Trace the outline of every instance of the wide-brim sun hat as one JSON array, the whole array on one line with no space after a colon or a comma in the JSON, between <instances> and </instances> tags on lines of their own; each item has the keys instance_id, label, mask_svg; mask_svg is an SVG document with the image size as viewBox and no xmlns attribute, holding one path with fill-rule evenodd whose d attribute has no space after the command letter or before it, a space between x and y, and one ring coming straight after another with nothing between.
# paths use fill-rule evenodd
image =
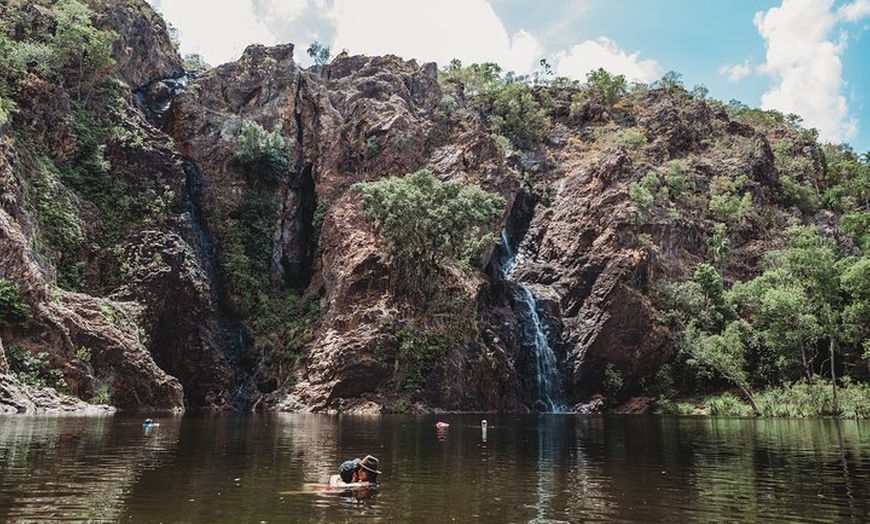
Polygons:
<instances>
[{"instance_id":1,"label":"wide-brim sun hat","mask_svg":"<svg viewBox=\"0 0 870 524\"><path fill-rule=\"evenodd\" d=\"M381 474L381 472L377 469L379 465L379 460L371 455L368 455L360 461L360 466L370 472L377 474Z\"/></svg>"}]
</instances>

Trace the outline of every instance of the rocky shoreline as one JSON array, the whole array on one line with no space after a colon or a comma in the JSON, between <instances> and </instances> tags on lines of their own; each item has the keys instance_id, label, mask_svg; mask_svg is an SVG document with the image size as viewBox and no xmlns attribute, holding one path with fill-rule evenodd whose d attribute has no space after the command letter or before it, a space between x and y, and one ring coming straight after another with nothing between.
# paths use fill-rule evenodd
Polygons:
<instances>
[{"instance_id":1,"label":"rocky shoreline","mask_svg":"<svg viewBox=\"0 0 870 524\"><path fill-rule=\"evenodd\" d=\"M21 384L16 378L10 375L0 374L0 415L13 415L17 414L26 415L80 415L91 416L112 415L117 411L115 407L107 405L98 405L90 404L72 396L60 393L52 388L43 388Z\"/></svg>"}]
</instances>

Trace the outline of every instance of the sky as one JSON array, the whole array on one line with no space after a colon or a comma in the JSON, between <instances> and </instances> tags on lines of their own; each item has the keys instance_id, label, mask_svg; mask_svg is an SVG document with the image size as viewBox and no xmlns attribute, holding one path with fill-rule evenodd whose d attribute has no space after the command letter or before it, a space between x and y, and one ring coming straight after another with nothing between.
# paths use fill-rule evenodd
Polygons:
<instances>
[{"instance_id":1,"label":"sky","mask_svg":"<svg viewBox=\"0 0 870 524\"><path fill-rule=\"evenodd\" d=\"M493 62L520 75L541 72L541 59L545 59L555 74L585 81L588 72L601 67L632 82L652 83L671 71L678 73L686 89L704 86L709 97L726 102L737 100L752 108L773 109L802 117L804 127L817 129L821 141L849 145L859 154L870 152L870 0L342 0L147 0L177 32L182 55L197 53L213 66L238 59L248 44L295 43L297 62L305 67L313 62L305 51L314 40L337 52L372 55L391 54L423 62L435 61L441 68L456 57L464 63Z\"/></svg>"}]
</instances>

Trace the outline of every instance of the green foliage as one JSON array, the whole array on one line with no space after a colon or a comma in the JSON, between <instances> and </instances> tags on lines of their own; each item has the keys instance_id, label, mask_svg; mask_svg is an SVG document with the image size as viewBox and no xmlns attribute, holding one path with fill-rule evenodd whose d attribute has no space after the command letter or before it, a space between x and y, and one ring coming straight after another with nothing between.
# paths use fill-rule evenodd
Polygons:
<instances>
[{"instance_id":1,"label":"green foliage","mask_svg":"<svg viewBox=\"0 0 870 524\"><path fill-rule=\"evenodd\" d=\"M94 396L90 399L89 403L96 405L110 405L111 401L111 397L109 387L107 384L101 384L96 390Z\"/></svg>"},{"instance_id":2,"label":"green foliage","mask_svg":"<svg viewBox=\"0 0 870 524\"><path fill-rule=\"evenodd\" d=\"M113 61L111 56L112 44L118 35L110 31L101 31L93 26L90 19L91 11L87 6L75 0L59 0L53 9L57 15L55 32L50 40L51 45L55 49L57 65L66 74L77 69L80 73L79 81L83 80L81 73L99 71L112 65Z\"/></svg>"},{"instance_id":3,"label":"green foliage","mask_svg":"<svg viewBox=\"0 0 870 524\"><path fill-rule=\"evenodd\" d=\"M366 144L365 155L366 160L372 159L379 153L381 149L379 137L375 135L368 137Z\"/></svg>"},{"instance_id":4,"label":"green foliage","mask_svg":"<svg viewBox=\"0 0 870 524\"><path fill-rule=\"evenodd\" d=\"M658 82L658 86L662 88L667 90L680 89L684 88L682 80L682 75L674 71L668 71Z\"/></svg>"},{"instance_id":5,"label":"green foliage","mask_svg":"<svg viewBox=\"0 0 870 524\"><path fill-rule=\"evenodd\" d=\"M330 200L326 198L321 198L317 200L316 207L312 219L312 228L314 232L314 237L318 238L320 234L326 214L328 211L331 204Z\"/></svg>"},{"instance_id":6,"label":"green foliage","mask_svg":"<svg viewBox=\"0 0 870 524\"><path fill-rule=\"evenodd\" d=\"M669 168L665 175L664 185L667 189L669 197L675 201L682 201L690 188L690 182L689 178L690 174L689 170L683 162L678 161L674 161L669 164Z\"/></svg>"},{"instance_id":7,"label":"green foliage","mask_svg":"<svg viewBox=\"0 0 870 524\"><path fill-rule=\"evenodd\" d=\"M723 223L716 223L714 226L714 233L708 240L708 257L712 262L717 263L727 258L731 250L731 242L727 232L727 226Z\"/></svg>"},{"instance_id":8,"label":"green foliage","mask_svg":"<svg viewBox=\"0 0 870 524\"><path fill-rule=\"evenodd\" d=\"M747 364L745 356L745 341L751 332L751 328L745 321L739 320L728 324L721 334L708 334L690 325L683 333L684 339L684 349L689 355L687 362L696 368L697 372L702 376L712 374L723 377L743 391L747 396L751 397L749 377L746 368Z\"/></svg>"},{"instance_id":9,"label":"green foliage","mask_svg":"<svg viewBox=\"0 0 870 524\"><path fill-rule=\"evenodd\" d=\"M870 387L866 384L856 384L844 379L843 387L838 388L838 397L835 403L831 383L814 376L811 381L790 383L758 393L756 398L764 416L795 418L837 416L858 419L870 419ZM752 414L752 408L730 392L705 399L705 404L710 414L720 416L748 416Z\"/></svg>"},{"instance_id":10,"label":"green foliage","mask_svg":"<svg viewBox=\"0 0 870 524\"><path fill-rule=\"evenodd\" d=\"M648 210L652 208L657 200L667 200L669 193L668 188L663 186L656 171L649 171L638 181L629 185L629 195L633 202L643 209Z\"/></svg>"},{"instance_id":11,"label":"green foliage","mask_svg":"<svg viewBox=\"0 0 870 524\"><path fill-rule=\"evenodd\" d=\"M740 194L749 179L745 174L733 179L726 176L718 176L713 178L710 188L710 198L708 206L709 212L715 219L728 224L740 224L752 208L751 195L747 192Z\"/></svg>"},{"instance_id":12,"label":"green foliage","mask_svg":"<svg viewBox=\"0 0 870 524\"><path fill-rule=\"evenodd\" d=\"M83 346L80 346L76 352L76 358L82 362L88 365L91 361L92 353L91 349Z\"/></svg>"},{"instance_id":13,"label":"green foliage","mask_svg":"<svg viewBox=\"0 0 870 524\"><path fill-rule=\"evenodd\" d=\"M260 294L258 298L259 302L257 309L258 313L253 324L253 330L255 337L255 347L261 353L264 364L284 383L289 379L296 362L302 353L302 347L312 339L319 313L318 300L314 299L304 302L295 292L283 292L270 295Z\"/></svg>"},{"instance_id":14,"label":"green foliage","mask_svg":"<svg viewBox=\"0 0 870 524\"><path fill-rule=\"evenodd\" d=\"M627 83L624 75L614 75L602 68L591 71L586 74L586 84L584 88L583 96L605 105L611 107L627 92Z\"/></svg>"},{"instance_id":15,"label":"green foliage","mask_svg":"<svg viewBox=\"0 0 870 524\"><path fill-rule=\"evenodd\" d=\"M856 155L852 150L844 146L837 147L829 145L822 148L825 170L822 188L822 200L833 210L846 213L853 212L870 211L870 154L866 153L860 156Z\"/></svg>"},{"instance_id":16,"label":"green foliage","mask_svg":"<svg viewBox=\"0 0 870 524\"><path fill-rule=\"evenodd\" d=\"M621 371L610 363L605 366L603 381L602 379L602 387L606 396L613 399L618 399L624 387L624 380Z\"/></svg>"},{"instance_id":17,"label":"green foliage","mask_svg":"<svg viewBox=\"0 0 870 524\"><path fill-rule=\"evenodd\" d=\"M232 307L243 316L266 314L265 310L271 298L270 269L273 246L273 234L280 205L274 189L286 179L290 169L290 160L286 142L278 130L269 132L255 122L243 120L237 141L239 149L233 156L233 160L244 173L246 182L237 206L230 214L230 220L223 239L223 268Z\"/></svg>"},{"instance_id":18,"label":"green foliage","mask_svg":"<svg viewBox=\"0 0 870 524\"><path fill-rule=\"evenodd\" d=\"M517 77L510 73L503 75L501 67L493 63L473 64L464 68L459 60L454 59L442 72L442 81L457 81L463 84L466 96L474 107L487 119L496 134L500 134L510 139L513 144L522 149L532 148L541 141L550 123L546 111L536 97L531 86L521 77Z\"/></svg>"},{"instance_id":19,"label":"green foliage","mask_svg":"<svg viewBox=\"0 0 870 524\"><path fill-rule=\"evenodd\" d=\"M195 72L201 72L209 69L212 67L201 54L195 53L187 54L183 57L184 70L188 71Z\"/></svg>"},{"instance_id":20,"label":"green foliage","mask_svg":"<svg viewBox=\"0 0 870 524\"><path fill-rule=\"evenodd\" d=\"M321 67L329 62L331 54L330 47L322 44L315 40L311 43L307 49L307 53L314 61L316 65Z\"/></svg>"},{"instance_id":21,"label":"green foliage","mask_svg":"<svg viewBox=\"0 0 870 524\"><path fill-rule=\"evenodd\" d=\"M66 289L78 289L81 269L79 254L85 238L85 230L80 218L79 201L59 180L61 175L52 162L46 157L36 158L36 174L29 187L30 197L37 211L38 236L41 246L52 261L57 271L57 284Z\"/></svg>"},{"instance_id":22,"label":"green foliage","mask_svg":"<svg viewBox=\"0 0 870 524\"><path fill-rule=\"evenodd\" d=\"M268 277L273 246L273 233L279 205L276 197L269 192L253 190L249 188L243 192L241 201L238 206L230 215L232 230L229 237L225 239L224 269L228 284L228 289L236 307L242 315L247 316L262 310L258 305L262 302L259 298L262 293L268 295L269 281Z\"/></svg>"},{"instance_id":23,"label":"green foliage","mask_svg":"<svg viewBox=\"0 0 870 524\"><path fill-rule=\"evenodd\" d=\"M61 370L50 368L48 354L44 352L33 354L26 350L23 346L16 344L11 344L4 349L11 374L23 384L40 387L50 387L65 393L69 392Z\"/></svg>"},{"instance_id":24,"label":"green foliage","mask_svg":"<svg viewBox=\"0 0 870 524\"><path fill-rule=\"evenodd\" d=\"M397 376L401 377L400 382L400 389L407 391L413 391L422 388L425 384L426 378L440 359L447 353L449 347L443 335L436 331L430 330L419 330L412 321L403 326L396 335L399 343L399 347L396 365L397 371Z\"/></svg>"},{"instance_id":25,"label":"green foliage","mask_svg":"<svg viewBox=\"0 0 870 524\"><path fill-rule=\"evenodd\" d=\"M286 142L278 130L268 132L256 122L244 120L241 125L237 142L239 149L233 156L245 172L247 182L254 187L263 186L270 188L285 180L288 174L290 163Z\"/></svg>"},{"instance_id":26,"label":"green foliage","mask_svg":"<svg viewBox=\"0 0 870 524\"><path fill-rule=\"evenodd\" d=\"M804 214L811 214L816 212L820 205L820 200L811 186L807 184L802 184L796 181L792 176L784 175L781 180L784 198L787 204L795 206Z\"/></svg>"},{"instance_id":27,"label":"green foliage","mask_svg":"<svg viewBox=\"0 0 870 524\"><path fill-rule=\"evenodd\" d=\"M655 202L655 198L652 191L649 189L647 184L644 184L642 179L642 181L631 183L629 187L629 195L632 201L639 207L644 210L650 210L653 206Z\"/></svg>"},{"instance_id":28,"label":"green foliage","mask_svg":"<svg viewBox=\"0 0 870 524\"><path fill-rule=\"evenodd\" d=\"M753 414L751 408L732 393L726 391L726 393L706 399L705 403L709 414L716 416L733 416L746 417Z\"/></svg>"},{"instance_id":29,"label":"green foliage","mask_svg":"<svg viewBox=\"0 0 870 524\"><path fill-rule=\"evenodd\" d=\"M488 193L476 186L454 182L441 182L425 169L400 178L391 178L372 182L355 184L353 188L362 194L364 217L374 225L385 242L387 254L393 263L395 283L409 291L421 291L427 296L437 286L441 272L448 266L465 267L473 263L486 247L495 242L495 237L489 230L494 220L502 215L505 202L500 196Z\"/></svg>"},{"instance_id":30,"label":"green foliage","mask_svg":"<svg viewBox=\"0 0 870 524\"><path fill-rule=\"evenodd\" d=\"M840 231L851 237L861 249L865 253L870 253L870 210L863 212L855 212L843 214L840 220Z\"/></svg>"},{"instance_id":31,"label":"green foliage","mask_svg":"<svg viewBox=\"0 0 870 524\"><path fill-rule=\"evenodd\" d=\"M0 277L0 327L7 326L23 322L30 318L31 312L29 305L23 301L18 287L14 282L9 280L4 277Z\"/></svg>"}]
</instances>

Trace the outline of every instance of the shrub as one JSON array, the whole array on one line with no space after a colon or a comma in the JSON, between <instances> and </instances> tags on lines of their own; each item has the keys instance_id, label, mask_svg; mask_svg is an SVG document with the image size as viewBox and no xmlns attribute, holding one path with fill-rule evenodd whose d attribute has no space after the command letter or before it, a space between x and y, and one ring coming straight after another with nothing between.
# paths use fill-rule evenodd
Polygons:
<instances>
[{"instance_id":1,"label":"shrub","mask_svg":"<svg viewBox=\"0 0 870 524\"><path fill-rule=\"evenodd\" d=\"M744 174L734 179L726 176L718 176L713 178L710 188L710 199L708 205L709 212L716 219L729 224L739 224L752 209L751 195L747 192L741 194L741 191L748 181L748 177Z\"/></svg>"},{"instance_id":2,"label":"shrub","mask_svg":"<svg viewBox=\"0 0 870 524\"><path fill-rule=\"evenodd\" d=\"M237 142L239 149L233 156L234 160L239 163L245 173L247 182L253 186L260 186L273 187L286 178L290 165L289 156L285 140L277 130L269 132L254 121L246 120L242 122Z\"/></svg>"},{"instance_id":3,"label":"shrub","mask_svg":"<svg viewBox=\"0 0 870 524\"><path fill-rule=\"evenodd\" d=\"M586 76L587 81L584 90L586 96L608 106L613 106L617 100L625 94L627 90L626 80L624 75L614 75L602 68L588 72Z\"/></svg>"},{"instance_id":4,"label":"shrub","mask_svg":"<svg viewBox=\"0 0 870 524\"><path fill-rule=\"evenodd\" d=\"M434 366L447 351L448 346L444 338L440 333L431 330L425 331L418 330L413 322L404 325L397 335L399 348L396 365L401 380L400 389L411 391L419 389L425 385L425 379Z\"/></svg>"},{"instance_id":5,"label":"shrub","mask_svg":"<svg viewBox=\"0 0 870 524\"><path fill-rule=\"evenodd\" d=\"M394 283L408 291L421 291L428 296L438 283L440 273L448 266L468 267L482 252L484 248L494 243L496 238L489 230L492 222L502 214L505 202L502 197L487 192L474 185L439 181L428 170L421 170L400 178L396 177L372 182L355 184L353 188L362 194L364 217L374 225L385 241L387 254L394 266Z\"/></svg>"},{"instance_id":6,"label":"shrub","mask_svg":"<svg viewBox=\"0 0 870 524\"><path fill-rule=\"evenodd\" d=\"M0 277L0 327L22 322L26 320L30 317L31 313L29 305L22 300L18 286L13 282L3 277Z\"/></svg>"},{"instance_id":7,"label":"shrub","mask_svg":"<svg viewBox=\"0 0 870 524\"><path fill-rule=\"evenodd\" d=\"M464 68L460 61L454 59L442 73L442 79L461 82L466 96L470 101L472 106L486 118L495 133L505 136L516 146L523 149L528 149L541 141L550 122L546 112L536 97L532 87L526 82L524 77L517 77L511 73L503 75L501 67L493 63L473 64Z\"/></svg>"},{"instance_id":8,"label":"shrub","mask_svg":"<svg viewBox=\"0 0 870 524\"><path fill-rule=\"evenodd\" d=\"M68 389L61 370L49 368L48 353L42 352L32 354L19 344L12 344L5 348L5 351L11 374L23 384L40 387L51 387L61 392L68 393Z\"/></svg>"}]
</instances>

